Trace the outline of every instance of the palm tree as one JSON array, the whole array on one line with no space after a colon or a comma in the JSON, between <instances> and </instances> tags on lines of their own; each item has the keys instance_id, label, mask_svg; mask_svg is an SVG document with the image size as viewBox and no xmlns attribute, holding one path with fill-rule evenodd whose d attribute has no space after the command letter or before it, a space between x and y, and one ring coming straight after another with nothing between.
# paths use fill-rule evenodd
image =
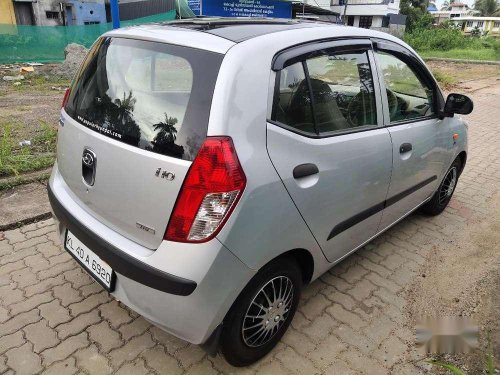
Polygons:
<instances>
[{"instance_id":1,"label":"palm tree","mask_svg":"<svg viewBox=\"0 0 500 375\"><path fill-rule=\"evenodd\" d=\"M474 9L480 12L481 16L499 16L500 14L500 3L496 0L476 0L474 4Z\"/></svg>"},{"instance_id":2,"label":"palm tree","mask_svg":"<svg viewBox=\"0 0 500 375\"><path fill-rule=\"evenodd\" d=\"M160 143L175 143L177 130L174 125L178 122L177 118L169 117L165 112L165 122L160 122L153 125L154 130L159 131L155 138L157 141L161 139L163 141Z\"/></svg>"},{"instance_id":3,"label":"palm tree","mask_svg":"<svg viewBox=\"0 0 500 375\"><path fill-rule=\"evenodd\" d=\"M179 157L183 156L184 150L183 146L175 144L177 137L177 130L175 127L179 119L173 117L169 117L165 112L165 121L160 122L153 125L153 129L158 132L155 136L152 142L152 151L167 155Z\"/></svg>"},{"instance_id":4,"label":"palm tree","mask_svg":"<svg viewBox=\"0 0 500 375\"><path fill-rule=\"evenodd\" d=\"M447 0L445 0L442 5L440 9L441 11L445 11L448 10L448 9L450 5L449 1Z\"/></svg>"}]
</instances>

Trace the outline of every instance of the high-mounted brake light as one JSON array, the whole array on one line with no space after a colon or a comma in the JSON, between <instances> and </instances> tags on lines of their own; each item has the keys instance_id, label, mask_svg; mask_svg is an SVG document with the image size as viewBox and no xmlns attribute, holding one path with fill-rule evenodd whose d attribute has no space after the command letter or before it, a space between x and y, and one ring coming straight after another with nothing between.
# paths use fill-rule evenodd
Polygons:
<instances>
[{"instance_id":1,"label":"high-mounted brake light","mask_svg":"<svg viewBox=\"0 0 500 375\"><path fill-rule=\"evenodd\" d=\"M165 240L181 242L204 242L210 240L216 235L230 215L241 195L246 185L246 178L240 164L232 141L230 137L207 137L201 147L186 176L170 219L165 235Z\"/></svg>"},{"instance_id":2,"label":"high-mounted brake light","mask_svg":"<svg viewBox=\"0 0 500 375\"><path fill-rule=\"evenodd\" d=\"M71 91L71 89L69 88L67 88L64 95L63 102L62 100L61 108L64 108L66 105L68 101Z\"/></svg>"}]
</instances>

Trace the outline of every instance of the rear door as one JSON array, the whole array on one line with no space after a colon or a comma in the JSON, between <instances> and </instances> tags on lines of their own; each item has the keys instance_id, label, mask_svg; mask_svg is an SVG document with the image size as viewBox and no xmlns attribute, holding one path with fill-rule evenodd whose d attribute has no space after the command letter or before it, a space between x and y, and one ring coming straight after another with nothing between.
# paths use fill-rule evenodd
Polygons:
<instances>
[{"instance_id":1,"label":"rear door","mask_svg":"<svg viewBox=\"0 0 500 375\"><path fill-rule=\"evenodd\" d=\"M442 96L434 81L423 64L404 48L393 43L377 41L375 54L380 77L385 108L385 123L390 133L393 144L393 171L386 206L381 224L381 229L390 225L415 208L434 193L445 168L450 161L450 149L452 142L449 122L438 119L438 110Z\"/></svg>"},{"instance_id":2,"label":"rear door","mask_svg":"<svg viewBox=\"0 0 500 375\"><path fill-rule=\"evenodd\" d=\"M287 190L329 261L336 261L375 235L379 225L389 184L392 164L392 145L388 130L382 126L382 114L378 83L374 76L371 43L364 41L323 42L288 51L276 58L275 65L277 73L273 112L267 126L269 155Z\"/></svg>"},{"instance_id":3,"label":"rear door","mask_svg":"<svg viewBox=\"0 0 500 375\"><path fill-rule=\"evenodd\" d=\"M68 101L63 111L58 143L58 167L67 185L82 208L111 228L141 245L154 249L161 243L173 207L188 169L207 133L209 111L215 82L222 59L222 55L206 51L154 42L119 38L103 38L93 46L73 84Z\"/></svg>"}]
</instances>

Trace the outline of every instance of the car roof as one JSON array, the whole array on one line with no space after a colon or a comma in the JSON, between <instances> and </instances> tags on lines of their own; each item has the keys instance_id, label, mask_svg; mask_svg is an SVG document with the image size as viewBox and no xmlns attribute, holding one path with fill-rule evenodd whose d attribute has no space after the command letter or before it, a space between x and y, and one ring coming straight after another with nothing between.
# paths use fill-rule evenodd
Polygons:
<instances>
[{"instance_id":1,"label":"car roof","mask_svg":"<svg viewBox=\"0 0 500 375\"><path fill-rule=\"evenodd\" d=\"M349 38L363 38L376 37L390 40L406 46L404 42L388 34L373 30L359 28L312 20L291 19L253 18L198 17L161 23L153 23L126 27L106 32L104 36L129 38L173 44L224 54L234 46L240 43L263 38L267 39L275 35L277 39L282 38L284 34L290 34L290 45L300 40L304 43L307 39L316 40L326 37Z\"/></svg>"},{"instance_id":2,"label":"car roof","mask_svg":"<svg viewBox=\"0 0 500 375\"><path fill-rule=\"evenodd\" d=\"M248 18L201 17L188 19L171 21L163 24L167 27L178 28L183 28L211 34L231 41L237 43L256 37L276 32L304 28L318 27L332 25L331 23L293 19Z\"/></svg>"}]
</instances>

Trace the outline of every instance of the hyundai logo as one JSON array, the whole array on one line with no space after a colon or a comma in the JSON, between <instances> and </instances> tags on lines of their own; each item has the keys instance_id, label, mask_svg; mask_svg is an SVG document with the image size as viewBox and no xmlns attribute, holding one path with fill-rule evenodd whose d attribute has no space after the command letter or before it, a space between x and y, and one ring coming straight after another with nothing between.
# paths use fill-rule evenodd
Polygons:
<instances>
[{"instance_id":1,"label":"hyundai logo","mask_svg":"<svg viewBox=\"0 0 500 375\"><path fill-rule=\"evenodd\" d=\"M95 162L95 155L89 150L84 150L84 152L82 158L82 162L88 167L93 167L93 166Z\"/></svg>"},{"instance_id":2,"label":"hyundai logo","mask_svg":"<svg viewBox=\"0 0 500 375\"><path fill-rule=\"evenodd\" d=\"M83 151L82 158L82 177L85 183L89 186L93 186L95 181L96 169L97 158L95 153L89 147L85 147Z\"/></svg>"}]
</instances>

